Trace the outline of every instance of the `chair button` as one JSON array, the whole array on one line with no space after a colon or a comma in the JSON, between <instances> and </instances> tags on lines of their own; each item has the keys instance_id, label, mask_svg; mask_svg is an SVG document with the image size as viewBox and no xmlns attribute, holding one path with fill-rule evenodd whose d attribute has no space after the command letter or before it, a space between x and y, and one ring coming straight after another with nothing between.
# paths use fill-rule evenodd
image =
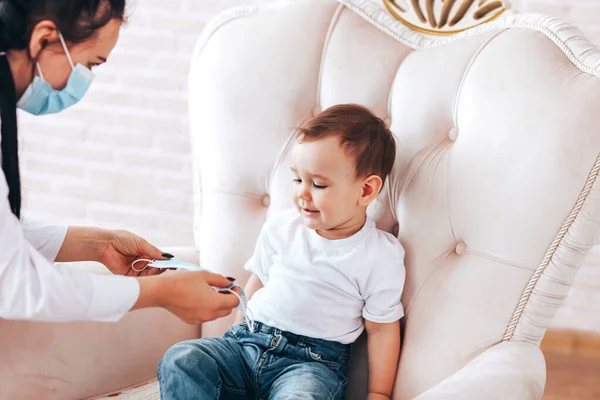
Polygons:
<instances>
[{"instance_id":1,"label":"chair button","mask_svg":"<svg viewBox=\"0 0 600 400\"><path fill-rule=\"evenodd\" d=\"M457 140L458 134L458 128L454 127L450 129L448 133L448 139L453 142Z\"/></svg>"},{"instance_id":2,"label":"chair button","mask_svg":"<svg viewBox=\"0 0 600 400\"><path fill-rule=\"evenodd\" d=\"M271 202L270 197L267 193L266 195L264 195L262 199L262 203L264 207L269 207Z\"/></svg>"},{"instance_id":3,"label":"chair button","mask_svg":"<svg viewBox=\"0 0 600 400\"><path fill-rule=\"evenodd\" d=\"M467 247L465 243L463 242L461 242L457 244L455 248L455 253L460 256L465 254L467 251Z\"/></svg>"}]
</instances>

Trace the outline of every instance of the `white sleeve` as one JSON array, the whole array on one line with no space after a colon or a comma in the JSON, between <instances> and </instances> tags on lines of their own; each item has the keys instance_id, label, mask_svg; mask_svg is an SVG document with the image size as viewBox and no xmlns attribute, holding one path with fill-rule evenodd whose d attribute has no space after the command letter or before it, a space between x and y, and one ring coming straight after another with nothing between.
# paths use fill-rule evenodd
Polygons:
<instances>
[{"instance_id":1,"label":"white sleeve","mask_svg":"<svg viewBox=\"0 0 600 400\"><path fill-rule=\"evenodd\" d=\"M374 274L367 284L364 295L365 301L365 305L363 309L363 319L377 323L391 323L401 319L404 315L404 311L401 301L401 297L405 281L404 253L402 249L400 257L397 252L393 258L382 257L381 263L387 264L387 269L380 264L381 268L377 268L376 271L382 271L382 274Z\"/></svg>"},{"instance_id":2,"label":"white sleeve","mask_svg":"<svg viewBox=\"0 0 600 400\"><path fill-rule=\"evenodd\" d=\"M8 190L4 176L0 170L0 319L48 321L59 322L92 320L97 321L117 321L133 306L139 295L139 285L137 280L128 277L109 275L96 275L68 268L56 268L27 241L19 221L11 212L7 197ZM46 250L46 255L51 256L61 239L50 239L40 242Z\"/></svg>"},{"instance_id":3,"label":"white sleeve","mask_svg":"<svg viewBox=\"0 0 600 400\"><path fill-rule=\"evenodd\" d=\"M269 272L272 262L272 257L275 253L274 249L269 240L269 225L267 222L262 229L256 244L254 253L253 255L246 264L244 268L249 271L258 276L264 286L269 281Z\"/></svg>"},{"instance_id":4,"label":"white sleeve","mask_svg":"<svg viewBox=\"0 0 600 400\"><path fill-rule=\"evenodd\" d=\"M22 227L23 233L27 241L43 256L50 262L54 262L63 243L67 234L68 226L64 225L54 225L48 224L28 218L22 218Z\"/></svg>"}]
</instances>

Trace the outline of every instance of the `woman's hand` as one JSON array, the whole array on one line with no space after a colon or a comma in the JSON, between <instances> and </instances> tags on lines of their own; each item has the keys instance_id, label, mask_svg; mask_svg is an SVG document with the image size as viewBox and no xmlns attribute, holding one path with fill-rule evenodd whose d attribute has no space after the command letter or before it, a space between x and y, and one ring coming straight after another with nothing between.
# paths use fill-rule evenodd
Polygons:
<instances>
[{"instance_id":1,"label":"woman's hand","mask_svg":"<svg viewBox=\"0 0 600 400\"><path fill-rule=\"evenodd\" d=\"M140 294L133 308L163 307L188 323L197 324L228 315L238 306L239 300L235 295L225 292L219 294L212 287L223 288L230 287L235 279L207 272L171 271L159 276L145 276L159 274L165 270L150 267L141 272L132 271L131 264L137 259L171 259L172 255L163 253L144 239L130 232L121 230L110 230L88 227L69 227L67 234L56 260L58 262L97 261L103 263L115 274L141 276L136 278L140 286ZM144 265L140 262L136 269L141 269ZM240 290L234 289L238 294Z\"/></svg>"},{"instance_id":2,"label":"woman's hand","mask_svg":"<svg viewBox=\"0 0 600 400\"><path fill-rule=\"evenodd\" d=\"M64 241L55 261L60 262L96 261L103 263L113 274L138 276L160 274L163 270L149 267L140 273L131 269L131 263L137 259L141 258L162 260L172 258L172 255L163 253L144 239L130 232L122 230L108 230L99 228L71 226L68 230ZM142 262L135 266L139 270L145 266Z\"/></svg>"},{"instance_id":3,"label":"woman's hand","mask_svg":"<svg viewBox=\"0 0 600 400\"><path fill-rule=\"evenodd\" d=\"M98 261L105 265L112 273L120 275L137 276L157 275L165 271L161 269L149 267L140 272L135 271L131 268L131 264L137 259L148 259L155 260L169 259L174 256L162 252L144 239L130 232L122 230L117 230L113 231L109 231L109 239L99 253ZM141 262L135 265L138 270L144 267L144 263Z\"/></svg>"},{"instance_id":4,"label":"woman's hand","mask_svg":"<svg viewBox=\"0 0 600 400\"><path fill-rule=\"evenodd\" d=\"M232 280L216 274L203 271L180 271L169 272L164 275L138 278L140 285L140 295L132 310L149 307L161 307L166 309L189 324L198 324L229 315L239 303L238 297L229 293L220 293L214 290L213 287L222 288L228 287L232 284Z\"/></svg>"}]
</instances>

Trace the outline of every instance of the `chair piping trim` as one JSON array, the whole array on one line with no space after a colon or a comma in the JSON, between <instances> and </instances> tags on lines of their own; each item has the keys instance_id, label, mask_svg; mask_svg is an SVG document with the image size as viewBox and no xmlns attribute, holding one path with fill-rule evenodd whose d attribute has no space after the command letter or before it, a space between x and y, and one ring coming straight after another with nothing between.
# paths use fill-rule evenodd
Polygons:
<instances>
[{"instance_id":1,"label":"chair piping trim","mask_svg":"<svg viewBox=\"0 0 600 400\"><path fill-rule=\"evenodd\" d=\"M552 260L557 250L582 208L590 192L598 177L600 170L600 154L599 154L593 167L581 192L575 205L556 236L554 240L548 249L544 258L532 276L523 293L506 331L503 337L502 341L507 341L511 340L520 320L523 315L525 307L535 287L544 271Z\"/></svg>"}]
</instances>

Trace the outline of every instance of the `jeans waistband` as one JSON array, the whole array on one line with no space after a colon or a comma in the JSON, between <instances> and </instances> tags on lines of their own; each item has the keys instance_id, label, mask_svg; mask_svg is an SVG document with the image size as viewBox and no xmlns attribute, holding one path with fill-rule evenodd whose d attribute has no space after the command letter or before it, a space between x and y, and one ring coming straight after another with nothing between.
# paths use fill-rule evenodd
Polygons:
<instances>
[{"instance_id":1,"label":"jeans waistband","mask_svg":"<svg viewBox=\"0 0 600 400\"><path fill-rule=\"evenodd\" d=\"M254 332L258 334L258 332L270 335L280 335L286 338L287 341L290 345L302 347L315 345L324 346L341 353L350 352L352 345L350 344L344 344L339 342L324 340L326 339L318 339L300 335L278 329L267 325L257 321L254 321Z\"/></svg>"}]
</instances>

